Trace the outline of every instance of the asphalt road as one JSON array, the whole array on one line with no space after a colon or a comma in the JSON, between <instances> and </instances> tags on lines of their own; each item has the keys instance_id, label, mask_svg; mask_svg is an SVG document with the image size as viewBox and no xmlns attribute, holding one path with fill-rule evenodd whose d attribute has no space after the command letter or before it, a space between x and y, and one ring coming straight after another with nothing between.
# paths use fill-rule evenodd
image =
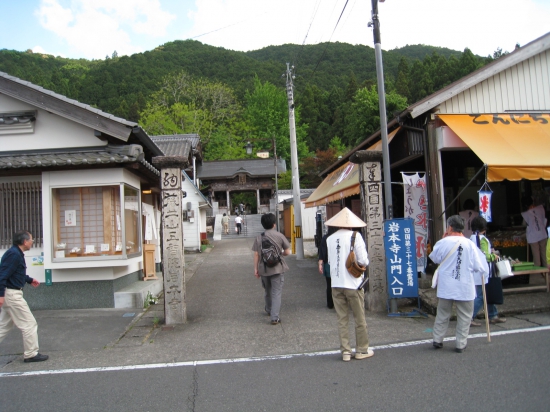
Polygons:
<instances>
[{"instance_id":1,"label":"asphalt road","mask_svg":"<svg viewBox=\"0 0 550 412\"><path fill-rule=\"evenodd\" d=\"M374 358L346 363L337 355L300 356L284 359L204 364L150 369L0 377L0 408L3 412L16 411L229 411L444 411L550 411L550 330L495 336L490 344L483 338L470 339L465 353L454 353L454 342L447 342L442 350L434 350L430 343L376 350Z\"/></svg>"}]
</instances>

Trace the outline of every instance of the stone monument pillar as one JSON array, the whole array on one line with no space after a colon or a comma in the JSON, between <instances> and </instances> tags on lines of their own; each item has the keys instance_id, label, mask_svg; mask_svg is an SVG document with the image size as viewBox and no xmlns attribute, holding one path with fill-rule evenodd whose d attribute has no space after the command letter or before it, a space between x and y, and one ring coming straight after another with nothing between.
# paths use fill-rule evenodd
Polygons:
<instances>
[{"instance_id":1,"label":"stone monument pillar","mask_svg":"<svg viewBox=\"0 0 550 412\"><path fill-rule=\"evenodd\" d=\"M382 178L382 170L381 166L382 156L382 151L371 151L363 150L355 153L350 157L350 161L359 164L360 170L359 178L361 189L362 218L367 223L366 232L367 248L369 260L368 272L369 276L368 291L366 298L366 306L369 311L387 311L387 287L385 257L383 233L384 212Z\"/></svg>"},{"instance_id":2,"label":"stone monument pillar","mask_svg":"<svg viewBox=\"0 0 550 412\"><path fill-rule=\"evenodd\" d=\"M153 157L153 164L160 169L162 223L162 249L165 307L165 325L185 324L187 320L185 293L185 269L183 246L182 206L184 194L182 190L182 170L189 164L184 157Z\"/></svg>"}]
</instances>

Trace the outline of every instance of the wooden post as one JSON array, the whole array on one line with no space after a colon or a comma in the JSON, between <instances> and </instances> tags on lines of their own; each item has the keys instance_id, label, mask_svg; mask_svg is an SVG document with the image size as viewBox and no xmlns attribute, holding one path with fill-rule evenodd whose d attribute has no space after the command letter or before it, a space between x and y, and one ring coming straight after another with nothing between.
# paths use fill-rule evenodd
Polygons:
<instances>
[{"instance_id":1,"label":"wooden post","mask_svg":"<svg viewBox=\"0 0 550 412\"><path fill-rule=\"evenodd\" d=\"M362 150L355 153L350 157L350 161L359 164L360 170L359 178L361 190L361 204L362 218L367 224L366 230L367 248L369 260L368 272L369 276L368 291L366 298L366 305L369 311L387 311L387 287L385 257L383 233L384 211L382 184L382 172L381 168L382 152Z\"/></svg>"},{"instance_id":2,"label":"wooden post","mask_svg":"<svg viewBox=\"0 0 550 412\"><path fill-rule=\"evenodd\" d=\"M187 318L185 295L184 245L183 240L182 211L183 196L182 185L182 170L188 163L186 159L182 157L165 156L165 157L153 157L153 164L161 169L161 181L162 237L164 290L165 304L165 325L186 324Z\"/></svg>"}]
</instances>

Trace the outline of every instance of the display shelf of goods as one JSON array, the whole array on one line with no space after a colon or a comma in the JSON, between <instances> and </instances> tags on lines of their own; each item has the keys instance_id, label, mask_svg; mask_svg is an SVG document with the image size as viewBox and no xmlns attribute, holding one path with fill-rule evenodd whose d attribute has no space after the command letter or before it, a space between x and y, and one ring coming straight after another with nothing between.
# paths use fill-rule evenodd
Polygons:
<instances>
[{"instance_id":1,"label":"display shelf of goods","mask_svg":"<svg viewBox=\"0 0 550 412\"><path fill-rule=\"evenodd\" d=\"M523 247L527 246L526 236L524 230L520 231L500 231L494 232L488 235L493 247L496 249L502 248Z\"/></svg>"}]
</instances>

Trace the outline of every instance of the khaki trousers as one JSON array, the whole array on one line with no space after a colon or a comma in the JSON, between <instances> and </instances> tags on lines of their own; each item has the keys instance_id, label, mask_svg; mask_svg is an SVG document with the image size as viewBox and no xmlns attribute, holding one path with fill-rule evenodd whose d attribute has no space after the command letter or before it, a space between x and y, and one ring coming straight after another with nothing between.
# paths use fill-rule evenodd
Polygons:
<instances>
[{"instance_id":1,"label":"khaki trousers","mask_svg":"<svg viewBox=\"0 0 550 412\"><path fill-rule=\"evenodd\" d=\"M467 338L469 333L470 325L472 318L474 306L474 301L462 301L439 298L436 317L433 328L433 340L438 343L442 343L447 331L451 314L453 303L457 304L456 305L457 322L456 327L456 348L463 349L467 346Z\"/></svg>"},{"instance_id":2,"label":"khaki trousers","mask_svg":"<svg viewBox=\"0 0 550 412\"><path fill-rule=\"evenodd\" d=\"M533 262L535 266L547 267L548 263L546 257L546 248L548 239L544 239L538 242L528 244L530 245L533 257Z\"/></svg>"},{"instance_id":3,"label":"khaki trousers","mask_svg":"<svg viewBox=\"0 0 550 412\"><path fill-rule=\"evenodd\" d=\"M368 334L365 316L364 305L364 290L360 290L340 288L332 288L332 296L334 305L337 315L340 340L340 348L341 352L352 352L349 336L349 306L351 309L355 322L356 352L367 353L369 346Z\"/></svg>"},{"instance_id":4,"label":"khaki trousers","mask_svg":"<svg viewBox=\"0 0 550 412\"><path fill-rule=\"evenodd\" d=\"M4 304L1 308L0 317L0 343L10 331L14 325L22 332L24 348L24 359L33 357L37 355L39 349L37 331L37 323L27 303L23 297L23 292L19 290L7 289L6 287Z\"/></svg>"}]
</instances>

